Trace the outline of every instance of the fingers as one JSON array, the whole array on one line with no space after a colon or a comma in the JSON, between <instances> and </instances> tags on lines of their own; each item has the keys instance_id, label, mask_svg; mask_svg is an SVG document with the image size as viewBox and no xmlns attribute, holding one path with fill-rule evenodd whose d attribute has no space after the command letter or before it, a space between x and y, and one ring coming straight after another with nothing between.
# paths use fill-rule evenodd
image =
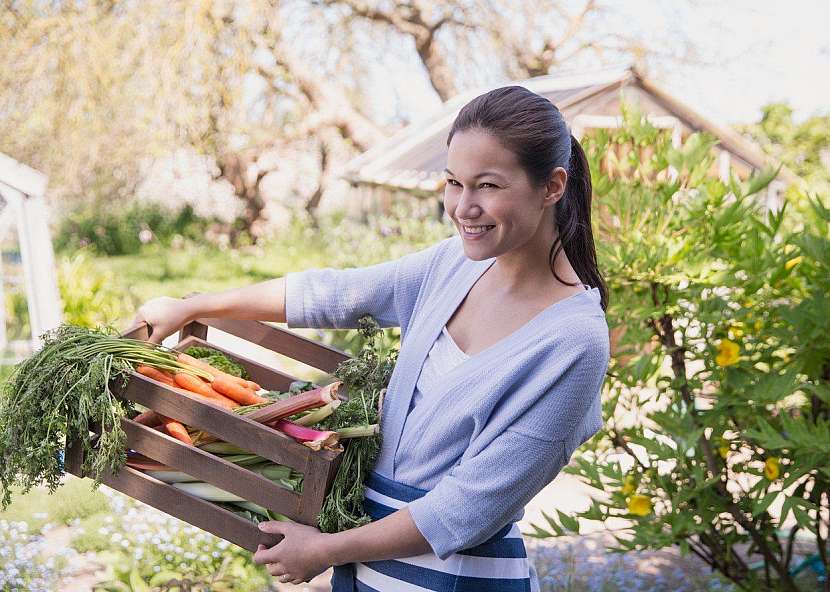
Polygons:
<instances>
[{"instance_id":1,"label":"fingers","mask_svg":"<svg viewBox=\"0 0 830 592\"><path fill-rule=\"evenodd\" d=\"M272 520L259 523L258 527L261 531L272 534L278 534L285 535L286 523L284 522Z\"/></svg>"},{"instance_id":2,"label":"fingers","mask_svg":"<svg viewBox=\"0 0 830 592\"><path fill-rule=\"evenodd\" d=\"M280 563L269 563L266 567L269 574L276 577L285 576L285 570Z\"/></svg>"},{"instance_id":3,"label":"fingers","mask_svg":"<svg viewBox=\"0 0 830 592\"><path fill-rule=\"evenodd\" d=\"M253 556L254 562L261 565L277 563L278 559L276 548L277 549L278 545L269 548L264 545L260 544Z\"/></svg>"}]
</instances>

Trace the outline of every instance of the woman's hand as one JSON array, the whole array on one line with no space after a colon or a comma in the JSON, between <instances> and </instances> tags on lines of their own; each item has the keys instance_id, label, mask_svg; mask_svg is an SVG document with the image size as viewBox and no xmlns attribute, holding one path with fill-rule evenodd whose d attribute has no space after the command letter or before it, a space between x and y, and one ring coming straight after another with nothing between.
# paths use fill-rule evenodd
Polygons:
<instances>
[{"instance_id":1,"label":"woman's hand","mask_svg":"<svg viewBox=\"0 0 830 592\"><path fill-rule=\"evenodd\" d=\"M279 521L267 521L259 524L259 528L264 532L283 535L283 539L273 547L268 548L260 544L253 557L256 564L266 565L270 574L278 577L280 582L296 584L307 582L327 569L332 565L326 550L326 545L329 535L320 532L317 528L295 523Z\"/></svg>"},{"instance_id":2,"label":"woman's hand","mask_svg":"<svg viewBox=\"0 0 830 592\"><path fill-rule=\"evenodd\" d=\"M152 330L152 334L148 340L153 343L160 344L163 339L179 330L183 326L192 320L192 311L189 303L182 299L163 296L155 298L148 301L139 308L133 323L135 325L141 322L146 322Z\"/></svg>"}]
</instances>

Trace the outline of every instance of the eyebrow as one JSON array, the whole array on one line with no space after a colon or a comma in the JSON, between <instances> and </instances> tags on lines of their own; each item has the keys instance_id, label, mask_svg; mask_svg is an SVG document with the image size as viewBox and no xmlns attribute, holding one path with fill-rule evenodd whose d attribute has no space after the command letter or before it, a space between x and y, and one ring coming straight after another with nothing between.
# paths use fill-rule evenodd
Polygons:
<instances>
[{"instance_id":1,"label":"eyebrow","mask_svg":"<svg viewBox=\"0 0 830 592\"><path fill-rule=\"evenodd\" d=\"M474 176L473 179L476 179L488 175L496 176L504 178L501 174L495 171L484 171ZM447 167L443 171L453 176L457 176L451 172Z\"/></svg>"}]
</instances>

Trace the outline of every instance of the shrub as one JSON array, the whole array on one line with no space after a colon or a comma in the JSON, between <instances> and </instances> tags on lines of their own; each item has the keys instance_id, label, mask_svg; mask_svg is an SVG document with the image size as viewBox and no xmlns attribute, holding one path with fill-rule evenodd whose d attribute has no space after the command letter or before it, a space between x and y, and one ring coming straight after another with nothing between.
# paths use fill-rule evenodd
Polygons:
<instances>
[{"instance_id":1,"label":"shrub","mask_svg":"<svg viewBox=\"0 0 830 592\"><path fill-rule=\"evenodd\" d=\"M535 527L537 536L555 536L579 528L577 518L590 520L629 519L630 528L615 536L620 551L678 545L683 553L694 553L743 589L803 590L790 573L794 558L793 541L798 531L809 532L826 571L827 523L820 520L830 507L830 300L830 211L816 198L805 199L799 220L784 224L789 206L776 213L764 212L757 195L775 175L768 170L742 183L734 178L728 184L710 176L712 139L693 134L680 148L672 148L665 136L629 112L626 129L586 139L596 188L599 257L609 282L613 356L605 386L604 415L609 421L568 470L598 491L589 508L575 517L560 514ZM610 143L653 146L653 154L641 162L634 159L638 175L613 180L598 166ZM782 529L788 515L797 523L792 530ZM759 570L749 562L752 557L760 558Z\"/></svg>"},{"instance_id":2,"label":"shrub","mask_svg":"<svg viewBox=\"0 0 830 592\"><path fill-rule=\"evenodd\" d=\"M198 217L190 205L174 210L155 202L132 202L122 205L96 201L68 214L60 223L54 241L57 251L72 251L86 247L104 255L119 255L134 254L140 251L142 244L157 242L168 245L175 236L203 241L208 228L216 220L208 220Z\"/></svg>"},{"instance_id":3,"label":"shrub","mask_svg":"<svg viewBox=\"0 0 830 592\"><path fill-rule=\"evenodd\" d=\"M91 328L115 323L121 319L125 322L131 318L133 307L131 301L123 292L111 271L102 270L95 266L87 253L83 252L70 256L65 256L60 259L58 266L58 286L63 306L63 317L65 322Z\"/></svg>"}]
</instances>

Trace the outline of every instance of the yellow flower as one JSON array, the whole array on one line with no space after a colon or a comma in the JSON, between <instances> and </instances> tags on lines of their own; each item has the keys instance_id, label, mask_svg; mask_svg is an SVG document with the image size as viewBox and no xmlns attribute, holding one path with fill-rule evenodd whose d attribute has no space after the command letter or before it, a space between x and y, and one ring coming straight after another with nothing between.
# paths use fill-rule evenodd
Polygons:
<instances>
[{"instance_id":1,"label":"yellow flower","mask_svg":"<svg viewBox=\"0 0 830 592\"><path fill-rule=\"evenodd\" d=\"M633 476L629 475L625 478L621 491L624 495L628 495L632 493L636 490L636 485Z\"/></svg>"},{"instance_id":2,"label":"yellow flower","mask_svg":"<svg viewBox=\"0 0 830 592\"><path fill-rule=\"evenodd\" d=\"M731 334L733 338L737 339L741 338L744 334L744 332L739 323L733 323L729 325L728 330Z\"/></svg>"},{"instance_id":3,"label":"yellow flower","mask_svg":"<svg viewBox=\"0 0 830 592\"><path fill-rule=\"evenodd\" d=\"M779 459L776 457L770 457L766 459L764 466L764 474L767 479L771 481L776 480L779 476L780 472L779 467Z\"/></svg>"},{"instance_id":4,"label":"yellow flower","mask_svg":"<svg viewBox=\"0 0 830 592\"><path fill-rule=\"evenodd\" d=\"M723 367L735 364L739 359L740 346L738 344L727 339L723 339L718 346L718 354L716 357L716 363Z\"/></svg>"},{"instance_id":5,"label":"yellow flower","mask_svg":"<svg viewBox=\"0 0 830 592\"><path fill-rule=\"evenodd\" d=\"M628 511L633 514L641 516L645 516L651 513L652 509L652 505L651 501L647 496L641 495L632 495L628 503Z\"/></svg>"},{"instance_id":6,"label":"yellow flower","mask_svg":"<svg viewBox=\"0 0 830 592\"><path fill-rule=\"evenodd\" d=\"M793 258L787 261L784 266L786 270L790 270L791 269L802 261L803 257L803 256L799 255L799 256Z\"/></svg>"},{"instance_id":7,"label":"yellow flower","mask_svg":"<svg viewBox=\"0 0 830 592\"><path fill-rule=\"evenodd\" d=\"M756 332L760 331L760 330L762 326L762 321L763 320L760 319L756 320L753 326L753 327Z\"/></svg>"},{"instance_id":8,"label":"yellow flower","mask_svg":"<svg viewBox=\"0 0 830 592\"><path fill-rule=\"evenodd\" d=\"M730 450L728 444L723 444L725 445L722 445L718 448L721 458L726 459Z\"/></svg>"}]
</instances>

